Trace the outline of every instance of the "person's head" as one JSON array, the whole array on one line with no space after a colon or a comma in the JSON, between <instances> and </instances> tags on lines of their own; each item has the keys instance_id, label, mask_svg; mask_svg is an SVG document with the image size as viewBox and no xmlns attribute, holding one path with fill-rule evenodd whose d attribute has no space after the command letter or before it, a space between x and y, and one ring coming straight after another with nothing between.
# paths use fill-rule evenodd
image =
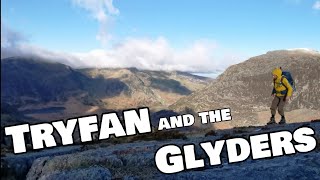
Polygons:
<instances>
[{"instance_id":1,"label":"person's head","mask_svg":"<svg viewBox=\"0 0 320 180\"><path fill-rule=\"evenodd\" d=\"M275 80L280 77L281 77L282 73L282 72L281 68L276 68L272 71L273 79Z\"/></svg>"}]
</instances>

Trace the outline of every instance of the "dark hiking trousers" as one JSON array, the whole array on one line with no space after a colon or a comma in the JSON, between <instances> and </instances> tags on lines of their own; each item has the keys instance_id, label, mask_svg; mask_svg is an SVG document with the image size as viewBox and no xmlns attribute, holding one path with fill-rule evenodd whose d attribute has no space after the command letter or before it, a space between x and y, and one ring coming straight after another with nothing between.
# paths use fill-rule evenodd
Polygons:
<instances>
[{"instance_id":1,"label":"dark hiking trousers","mask_svg":"<svg viewBox=\"0 0 320 180\"><path fill-rule=\"evenodd\" d=\"M271 110L271 114L274 116L276 113L277 107L278 109L278 111L281 116L284 116L284 104L285 106L284 96L281 97L275 96L273 100L270 108Z\"/></svg>"}]
</instances>

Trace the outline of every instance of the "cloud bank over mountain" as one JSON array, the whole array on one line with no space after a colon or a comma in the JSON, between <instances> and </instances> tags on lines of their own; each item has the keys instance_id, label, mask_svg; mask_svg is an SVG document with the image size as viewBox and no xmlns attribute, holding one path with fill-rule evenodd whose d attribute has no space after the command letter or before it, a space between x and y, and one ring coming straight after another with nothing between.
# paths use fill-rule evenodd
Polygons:
<instances>
[{"instance_id":1,"label":"cloud bank over mountain","mask_svg":"<svg viewBox=\"0 0 320 180\"><path fill-rule=\"evenodd\" d=\"M119 42L111 44L112 35L110 32L112 27L112 23L120 13L120 10L115 7L112 0L71 0L72 5L85 11L92 18L97 21L99 26L96 38L101 44L101 48L95 49L85 52L64 52L46 49L38 45L32 44L24 34L17 31L3 23L1 25L1 58L16 56L36 57L50 61L63 63L76 68L94 67L98 68L111 67L135 67L140 69L174 71L172 70L206 73L215 73L223 70L231 64L237 63L246 58L223 47L213 40L209 39L204 39L196 40L179 48L172 47L172 43L167 38L162 36L150 37L127 37Z\"/></svg>"},{"instance_id":2,"label":"cloud bank over mountain","mask_svg":"<svg viewBox=\"0 0 320 180\"><path fill-rule=\"evenodd\" d=\"M5 25L6 24L2 24L3 28L1 30L1 58L17 56L35 57L45 59L50 61L63 63L76 68L93 67L101 68L106 67L135 67L140 69L157 70L164 70L168 71L175 70L193 72L213 72L220 71L225 68L234 63L240 62L242 58L226 49L219 47L216 42L208 40L200 40L193 42L186 47L179 49L173 48L169 41L164 37L150 38L136 38L130 37L107 49L108 48L95 49L88 52L62 52L49 50L33 44L29 43L27 37Z\"/></svg>"}]
</instances>

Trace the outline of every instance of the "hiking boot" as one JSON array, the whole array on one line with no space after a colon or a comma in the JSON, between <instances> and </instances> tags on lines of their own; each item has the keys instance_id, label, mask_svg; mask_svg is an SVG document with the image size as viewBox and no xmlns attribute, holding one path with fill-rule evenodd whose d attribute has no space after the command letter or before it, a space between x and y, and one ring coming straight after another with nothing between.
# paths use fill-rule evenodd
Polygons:
<instances>
[{"instance_id":1,"label":"hiking boot","mask_svg":"<svg viewBox=\"0 0 320 180\"><path fill-rule=\"evenodd\" d=\"M268 121L267 125L276 124L275 119L274 117L271 117L269 123Z\"/></svg>"},{"instance_id":2,"label":"hiking boot","mask_svg":"<svg viewBox=\"0 0 320 180\"><path fill-rule=\"evenodd\" d=\"M280 121L279 124L285 124L286 122L286 120L284 116L282 116Z\"/></svg>"}]
</instances>

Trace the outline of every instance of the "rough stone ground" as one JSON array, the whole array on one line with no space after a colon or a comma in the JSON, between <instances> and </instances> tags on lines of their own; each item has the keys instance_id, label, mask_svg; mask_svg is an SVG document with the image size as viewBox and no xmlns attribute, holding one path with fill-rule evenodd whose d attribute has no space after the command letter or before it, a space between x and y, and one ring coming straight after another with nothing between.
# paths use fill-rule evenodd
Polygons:
<instances>
[{"instance_id":1,"label":"rough stone ground","mask_svg":"<svg viewBox=\"0 0 320 180\"><path fill-rule=\"evenodd\" d=\"M102 143L83 146L75 146L59 147L38 152L34 152L17 155L7 155L1 158L1 179L238 179L320 179L320 149L319 145L320 133L320 122L309 122L307 123L294 123L294 124L236 128L227 130L218 130L212 135L202 135L192 136L185 140L181 139L158 141L139 141L131 143L119 144ZM205 154L198 145L204 141L214 141L218 139L226 139L234 136L241 137L248 137L248 135L284 130L288 130L292 132L297 128L302 126L307 126L311 127L315 130L318 143L316 150L308 153L299 153L270 159L254 160L249 159L240 163L228 164L225 151L223 152L222 157L223 164L216 166L208 166L208 159L205 159L207 166L201 169L189 170L174 174L169 175L163 174L155 167L154 156L157 149L162 146L168 144L182 145L192 143L196 145L197 158L206 158Z\"/></svg>"}]
</instances>

